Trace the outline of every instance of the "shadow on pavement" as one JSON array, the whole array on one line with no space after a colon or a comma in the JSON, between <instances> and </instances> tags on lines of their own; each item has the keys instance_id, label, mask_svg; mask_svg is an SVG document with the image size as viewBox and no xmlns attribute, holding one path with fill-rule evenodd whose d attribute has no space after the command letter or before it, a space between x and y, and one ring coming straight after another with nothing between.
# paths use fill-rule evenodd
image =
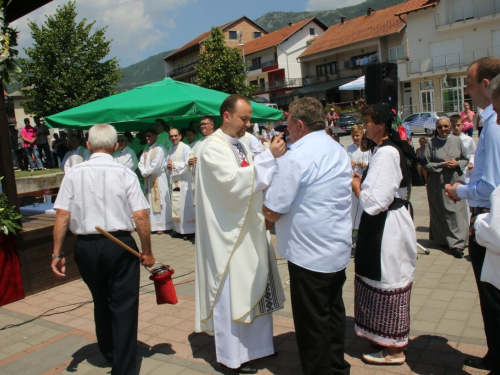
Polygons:
<instances>
[{"instance_id":1,"label":"shadow on pavement","mask_svg":"<svg viewBox=\"0 0 500 375\"><path fill-rule=\"evenodd\" d=\"M85 346L76 351L72 356L73 358L66 368L67 372L78 372L78 365L85 360L92 366L100 368L110 368L111 364L100 352L97 343L93 343ZM148 358L156 353L173 354L177 353L172 348L171 344L163 343L152 346L152 347L140 341L138 341L137 353L138 357L136 364L137 373L140 373L143 358Z\"/></svg>"}]
</instances>

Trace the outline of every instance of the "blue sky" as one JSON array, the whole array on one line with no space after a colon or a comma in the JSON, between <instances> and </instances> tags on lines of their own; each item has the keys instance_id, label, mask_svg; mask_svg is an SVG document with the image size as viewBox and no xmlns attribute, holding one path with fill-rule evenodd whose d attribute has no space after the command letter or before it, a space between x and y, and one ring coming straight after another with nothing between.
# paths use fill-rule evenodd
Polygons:
<instances>
[{"instance_id":1,"label":"blue sky","mask_svg":"<svg viewBox=\"0 0 500 375\"><path fill-rule=\"evenodd\" d=\"M253 0L247 1L233 0L76 0L78 20L85 18L89 21L95 20L97 28L108 27L106 34L108 40L112 38L112 48L110 56L116 56L120 61L120 66L125 67L161 52L177 48L214 26L218 26L244 15L254 20L270 11L292 11L327 10L361 3L364 0ZM28 19L40 25L44 22L47 16L55 13L57 6L66 4L69 0L55 0L30 14L12 23L20 32L19 47L29 47L33 43L28 25Z\"/></svg>"}]
</instances>

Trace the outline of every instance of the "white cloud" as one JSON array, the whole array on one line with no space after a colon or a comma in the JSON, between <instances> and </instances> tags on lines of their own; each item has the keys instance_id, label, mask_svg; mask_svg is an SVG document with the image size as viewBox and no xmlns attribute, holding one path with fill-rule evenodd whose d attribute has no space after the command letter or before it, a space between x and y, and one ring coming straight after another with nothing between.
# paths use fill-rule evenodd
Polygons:
<instances>
[{"instance_id":1,"label":"white cloud","mask_svg":"<svg viewBox=\"0 0 500 375\"><path fill-rule=\"evenodd\" d=\"M89 22L96 21L95 27L100 28L107 26L106 39L112 40L110 56L116 56L120 58L122 66L141 60L144 56L141 52L157 44L161 44L169 34L169 30L176 27L175 20L181 9L190 3L196 2L198 0L76 0L77 21L86 18ZM12 23L21 33L18 42L20 47L29 47L34 43L27 23L28 19L39 25L46 21L46 17L54 14L58 6L66 5L69 0L55 0L25 17Z\"/></svg>"},{"instance_id":2,"label":"white cloud","mask_svg":"<svg viewBox=\"0 0 500 375\"><path fill-rule=\"evenodd\" d=\"M356 5L361 3L365 0L308 0L306 6L306 10L309 11L326 10L330 10Z\"/></svg>"}]
</instances>

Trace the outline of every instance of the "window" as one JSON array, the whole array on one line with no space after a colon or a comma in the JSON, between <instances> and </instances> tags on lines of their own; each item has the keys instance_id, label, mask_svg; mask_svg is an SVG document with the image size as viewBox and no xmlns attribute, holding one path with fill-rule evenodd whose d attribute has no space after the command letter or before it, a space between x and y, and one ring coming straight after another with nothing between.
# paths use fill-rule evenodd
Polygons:
<instances>
[{"instance_id":1,"label":"window","mask_svg":"<svg viewBox=\"0 0 500 375\"><path fill-rule=\"evenodd\" d=\"M312 36L316 35L315 32L315 28L309 28L310 35L314 35Z\"/></svg>"},{"instance_id":2,"label":"window","mask_svg":"<svg viewBox=\"0 0 500 375\"><path fill-rule=\"evenodd\" d=\"M252 59L252 66L255 67L260 67L261 65L261 57L256 58Z\"/></svg>"},{"instance_id":3,"label":"window","mask_svg":"<svg viewBox=\"0 0 500 375\"><path fill-rule=\"evenodd\" d=\"M254 35L254 39L261 37L261 32L255 32L253 33Z\"/></svg>"},{"instance_id":4,"label":"window","mask_svg":"<svg viewBox=\"0 0 500 375\"><path fill-rule=\"evenodd\" d=\"M331 63L319 65L316 66L316 75L319 76L323 76L332 75L336 73L337 71L337 66L336 62L331 62Z\"/></svg>"},{"instance_id":5,"label":"window","mask_svg":"<svg viewBox=\"0 0 500 375\"><path fill-rule=\"evenodd\" d=\"M258 86L258 80L253 80L248 83L252 86Z\"/></svg>"},{"instance_id":6,"label":"window","mask_svg":"<svg viewBox=\"0 0 500 375\"><path fill-rule=\"evenodd\" d=\"M397 46L399 47L390 48L389 51L389 60L390 62L394 62L405 58L404 54L404 50L402 46Z\"/></svg>"},{"instance_id":7,"label":"window","mask_svg":"<svg viewBox=\"0 0 500 375\"><path fill-rule=\"evenodd\" d=\"M234 40L238 39L237 38L237 31L229 31L229 39Z\"/></svg>"}]
</instances>

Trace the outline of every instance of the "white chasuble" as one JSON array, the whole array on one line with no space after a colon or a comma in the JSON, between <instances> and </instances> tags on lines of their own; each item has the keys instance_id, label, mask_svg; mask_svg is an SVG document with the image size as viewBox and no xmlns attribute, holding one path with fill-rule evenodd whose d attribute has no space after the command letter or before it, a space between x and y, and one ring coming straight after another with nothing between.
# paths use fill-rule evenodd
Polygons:
<instances>
[{"instance_id":1,"label":"white chasuble","mask_svg":"<svg viewBox=\"0 0 500 375\"><path fill-rule=\"evenodd\" d=\"M63 159L61 163L61 167L62 171L66 173L74 166L90 159L91 154L86 148L82 146L78 146L78 148L72 151L68 151Z\"/></svg>"},{"instance_id":2,"label":"white chasuble","mask_svg":"<svg viewBox=\"0 0 500 375\"><path fill-rule=\"evenodd\" d=\"M136 170L138 166L138 162L137 157L134 151L128 146L126 146L123 150L119 148L117 150L113 155L114 161L125 166L133 171L135 171Z\"/></svg>"},{"instance_id":3,"label":"white chasuble","mask_svg":"<svg viewBox=\"0 0 500 375\"><path fill-rule=\"evenodd\" d=\"M265 230L265 221L262 213L263 195L262 190L254 191L255 186L265 186L258 178L258 170L247 145L236 139L229 139L220 129L205 140L196 167L196 248L195 267L196 273L195 296L195 331L215 335L217 360L229 367L235 368L250 360L273 354L272 331L272 317L271 312L283 307L284 295L276 263L275 255ZM275 165L272 153L260 155L262 164ZM237 162L238 152L229 143L239 142L238 148L243 154L244 161Z\"/></svg>"},{"instance_id":4,"label":"white chasuble","mask_svg":"<svg viewBox=\"0 0 500 375\"><path fill-rule=\"evenodd\" d=\"M151 227L151 231L163 231L173 229L172 214L169 190L166 173L165 174L166 166L166 150L161 146L156 143L145 149L141 156L138 167L144 179L146 198L150 206L149 216Z\"/></svg>"},{"instance_id":5,"label":"white chasuble","mask_svg":"<svg viewBox=\"0 0 500 375\"><path fill-rule=\"evenodd\" d=\"M168 153L167 162L172 161L172 168L169 172L171 198L172 214L174 229L177 233L186 234L195 233L195 214L193 198L192 180L188 162L190 156L191 150L188 146L181 142L177 146L173 146Z\"/></svg>"}]
</instances>

